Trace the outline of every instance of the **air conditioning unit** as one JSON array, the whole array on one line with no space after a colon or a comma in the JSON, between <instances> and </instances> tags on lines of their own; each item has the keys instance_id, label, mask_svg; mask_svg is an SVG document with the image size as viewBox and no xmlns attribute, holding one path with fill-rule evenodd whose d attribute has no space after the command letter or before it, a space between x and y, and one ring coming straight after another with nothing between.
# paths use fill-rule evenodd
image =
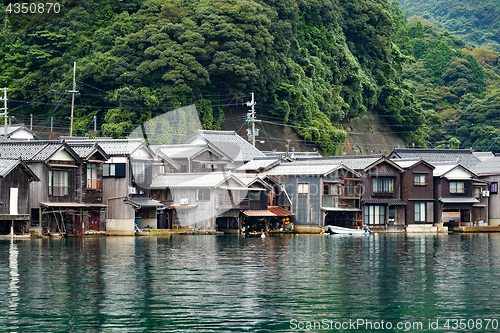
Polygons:
<instances>
[{"instance_id":1,"label":"air conditioning unit","mask_svg":"<svg viewBox=\"0 0 500 333\"><path fill-rule=\"evenodd\" d=\"M128 194L137 194L137 189L134 187L129 187L128 190Z\"/></svg>"},{"instance_id":2,"label":"air conditioning unit","mask_svg":"<svg viewBox=\"0 0 500 333\"><path fill-rule=\"evenodd\" d=\"M182 205L187 205L189 203L189 199L187 198L181 198L179 202L181 206Z\"/></svg>"},{"instance_id":3,"label":"air conditioning unit","mask_svg":"<svg viewBox=\"0 0 500 333\"><path fill-rule=\"evenodd\" d=\"M483 197L489 197L490 196L490 192L488 191L483 191L482 194Z\"/></svg>"}]
</instances>

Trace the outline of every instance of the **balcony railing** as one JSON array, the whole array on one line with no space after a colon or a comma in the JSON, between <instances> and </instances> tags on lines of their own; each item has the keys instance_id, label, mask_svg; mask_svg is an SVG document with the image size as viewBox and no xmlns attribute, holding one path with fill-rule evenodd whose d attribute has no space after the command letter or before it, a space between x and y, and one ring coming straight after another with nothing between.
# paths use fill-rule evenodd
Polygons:
<instances>
[{"instance_id":1,"label":"balcony railing","mask_svg":"<svg viewBox=\"0 0 500 333\"><path fill-rule=\"evenodd\" d=\"M323 207L331 208L336 207L338 207L338 196L334 195L323 195L322 206Z\"/></svg>"},{"instance_id":2,"label":"balcony railing","mask_svg":"<svg viewBox=\"0 0 500 333\"><path fill-rule=\"evenodd\" d=\"M101 180L99 179L87 179L87 189L96 190L100 190L101 188Z\"/></svg>"}]
</instances>

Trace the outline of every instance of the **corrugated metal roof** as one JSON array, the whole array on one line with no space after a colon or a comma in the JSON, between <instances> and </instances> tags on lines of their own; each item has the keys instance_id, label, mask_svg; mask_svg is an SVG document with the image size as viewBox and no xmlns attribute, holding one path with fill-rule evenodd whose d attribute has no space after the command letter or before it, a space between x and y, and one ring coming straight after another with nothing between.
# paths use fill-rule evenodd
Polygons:
<instances>
[{"instance_id":1,"label":"corrugated metal roof","mask_svg":"<svg viewBox=\"0 0 500 333\"><path fill-rule=\"evenodd\" d=\"M452 204L470 204L477 203L480 201L479 200L473 197L440 197L438 200L443 203Z\"/></svg>"},{"instance_id":2,"label":"corrugated metal roof","mask_svg":"<svg viewBox=\"0 0 500 333\"><path fill-rule=\"evenodd\" d=\"M293 216L294 214L294 213L281 207L277 206L268 206L268 210L272 213L273 213L277 216Z\"/></svg>"},{"instance_id":3,"label":"corrugated metal roof","mask_svg":"<svg viewBox=\"0 0 500 333\"><path fill-rule=\"evenodd\" d=\"M104 204L81 203L71 202L63 202L65 203L57 202L40 202L40 205L47 207L69 208L91 208L95 207L96 208L104 208L108 206Z\"/></svg>"},{"instance_id":4,"label":"corrugated metal roof","mask_svg":"<svg viewBox=\"0 0 500 333\"><path fill-rule=\"evenodd\" d=\"M472 169L470 170L479 175L496 175L500 174L500 156L496 156L494 157L489 159L471 168Z\"/></svg>"},{"instance_id":5,"label":"corrugated metal roof","mask_svg":"<svg viewBox=\"0 0 500 333\"><path fill-rule=\"evenodd\" d=\"M137 206L142 207L163 207L163 206L159 201L149 198L131 198L127 197L126 199L125 197L125 202L129 202Z\"/></svg>"},{"instance_id":6,"label":"corrugated metal roof","mask_svg":"<svg viewBox=\"0 0 500 333\"><path fill-rule=\"evenodd\" d=\"M273 213L268 210L244 210L243 213L244 215L252 217L273 217L277 215Z\"/></svg>"},{"instance_id":7,"label":"corrugated metal roof","mask_svg":"<svg viewBox=\"0 0 500 333\"><path fill-rule=\"evenodd\" d=\"M249 161L257 157L264 157L265 155L259 150L253 146L234 131L218 131L198 130L196 134L187 141L187 143L193 142L198 138L202 138L207 142L215 147L226 155L234 162L244 162Z\"/></svg>"}]
</instances>

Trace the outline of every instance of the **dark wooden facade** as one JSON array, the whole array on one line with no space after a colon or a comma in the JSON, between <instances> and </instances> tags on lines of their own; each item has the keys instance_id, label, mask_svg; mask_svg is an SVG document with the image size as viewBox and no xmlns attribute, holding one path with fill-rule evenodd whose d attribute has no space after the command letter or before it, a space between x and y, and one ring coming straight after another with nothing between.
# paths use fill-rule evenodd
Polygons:
<instances>
[{"instance_id":1,"label":"dark wooden facade","mask_svg":"<svg viewBox=\"0 0 500 333\"><path fill-rule=\"evenodd\" d=\"M406 224L434 224L434 186L433 171L435 167L425 161L421 160L410 166L403 168L406 170L402 175L402 185L401 198L406 204Z\"/></svg>"},{"instance_id":2,"label":"dark wooden facade","mask_svg":"<svg viewBox=\"0 0 500 333\"><path fill-rule=\"evenodd\" d=\"M11 227L14 227L13 232L16 234L21 234L28 231L30 212L29 191L31 182L39 180L25 164L19 161L19 164L7 174L0 178L0 234L9 234L11 231ZM13 212L11 209L11 200L15 200L17 204ZM13 195L17 193L17 195L14 199ZM11 189L18 189L14 191Z\"/></svg>"},{"instance_id":3,"label":"dark wooden facade","mask_svg":"<svg viewBox=\"0 0 500 333\"><path fill-rule=\"evenodd\" d=\"M473 211L474 199L477 203L478 200L474 198L473 184L475 175L466 168L460 165L456 165L451 168L446 173L434 177L434 190L435 206L434 213L436 222L449 226L468 226L473 224Z\"/></svg>"},{"instance_id":4,"label":"dark wooden facade","mask_svg":"<svg viewBox=\"0 0 500 333\"><path fill-rule=\"evenodd\" d=\"M404 231L405 223L406 203L402 201L401 190L403 169L396 164L383 156L381 159L364 169L362 187L363 185L362 206L363 223L371 229L377 230L400 231Z\"/></svg>"}]
</instances>

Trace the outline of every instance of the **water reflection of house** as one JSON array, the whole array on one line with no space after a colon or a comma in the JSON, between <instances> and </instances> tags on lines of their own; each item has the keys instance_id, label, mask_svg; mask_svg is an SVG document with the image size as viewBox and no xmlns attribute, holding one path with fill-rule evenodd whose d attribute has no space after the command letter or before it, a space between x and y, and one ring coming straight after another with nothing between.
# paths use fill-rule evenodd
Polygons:
<instances>
[{"instance_id":1,"label":"water reflection of house","mask_svg":"<svg viewBox=\"0 0 500 333\"><path fill-rule=\"evenodd\" d=\"M29 230L30 207L29 206L29 195L30 183L34 181L39 181L39 179L28 166L26 163L19 159L0 158L0 234L21 234Z\"/></svg>"}]
</instances>

